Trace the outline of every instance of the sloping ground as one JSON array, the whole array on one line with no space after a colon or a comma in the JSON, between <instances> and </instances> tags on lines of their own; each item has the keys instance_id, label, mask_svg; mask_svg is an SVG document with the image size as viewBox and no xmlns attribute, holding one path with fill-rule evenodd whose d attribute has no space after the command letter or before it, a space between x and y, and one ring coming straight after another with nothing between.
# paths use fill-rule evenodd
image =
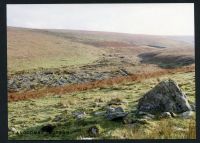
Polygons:
<instances>
[{"instance_id":1,"label":"sloping ground","mask_svg":"<svg viewBox=\"0 0 200 143\"><path fill-rule=\"evenodd\" d=\"M45 30L41 32L43 32L55 35L62 37L69 38L75 41L80 42L86 43L90 43L94 45L97 43L97 45L101 42L113 41L116 42L122 42L122 43L130 46L141 45L154 45L161 46L169 48L188 47L193 47L189 43L182 41L177 38L173 38L166 36L158 36L150 35L134 34L120 33L108 32L90 31L70 30ZM103 43L102 46L105 46ZM109 42L108 45L109 47Z\"/></svg>"},{"instance_id":2,"label":"sloping ground","mask_svg":"<svg viewBox=\"0 0 200 143\"><path fill-rule=\"evenodd\" d=\"M157 120L149 120L147 124L123 124L122 122L110 121L103 116L94 114L94 113L103 111L114 98L121 102L121 106L128 112L132 112L136 109L138 101L143 95L157 84L161 80L168 79L169 77L177 82L180 87L186 94L190 102L195 102L195 83L194 72L189 72L187 73L178 73L170 75L164 75L158 78L150 78L142 81L126 82L123 84L102 87L86 91L61 94L55 93L55 95L43 97L38 99L34 99L16 102L9 102L8 107L9 116L8 117L9 135L9 139L24 139L28 140L55 139L79 139L91 137L88 133L88 129L93 126L97 126L100 128L100 132L97 136L91 138L100 139L188 139L195 138L195 116L191 119L187 119L173 118ZM56 125L54 131L50 134L41 132L41 127L48 124ZM84 120L78 120L73 117L73 113L79 111L83 111L86 113Z\"/></svg>"},{"instance_id":3,"label":"sloping ground","mask_svg":"<svg viewBox=\"0 0 200 143\"><path fill-rule=\"evenodd\" d=\"M173 55L172 59L174 64L177 64L173 57L185 56L190 59L191 59L189 63L193 63L194 57L194 49L192 44L182 41L167 37L163 36L143 35L138 35L121 33L103 32L86 31L70 30L42 30L32 29L18 28L8 27L8 67L9 73L12 72L36 69L41 68L57 68L74 65L77 66L84 65L95 62L95 61L101 59L110 60L110 57L115 57L124 58L123 61L132 63L136 63L140 64L139 60L140 58L144 59L147 55L136 57L140 54L154 52L161 52L161 58L155 58L151 60L155 61L164 61L171 60L164 55ZM180 58L184 60L184 58Z\"/></svg>"},{"instance_id":4,"label":"sloping ground","mask_svg":"<svg viewBox=\"0 0 200 143\"><path fill-rule=\"evenodd\" d=\"M194 36L168 36L168 38L172 38L171 39L183 41L191 44L194 45Z\"/></svg>"},{"instance_id":5,"label":"sloping ground","mask_svg":"<svg viewBox=\"0 0 200 143\"><path fill-rule=\"evenodd\" d=\"M159 51L149 52L145 52L137 56L141 58L141 63L151 64L155 64L161 67L162 68L173 68L185 66L190 65L194 63L195 63L194 50L189 50L184 48L181 48L173 50L171 49L164 49Z\"/></svg>"},{"instance_id":6,"label":"sloping ground","mask_svg":"<svg viewBox=\"0 0 200 143\"><path fill-rule=\"evenodd\" d=\"M191 45L181 41L173 40L167 38L163 36L139 35L113 33L64 30L41 30L14 28L8 27L8 57L9 79L8 83L14 83L19 91L17 92L9 93L8 101L18 101L16 102L9 102L9 118L8 122L9 126L9 139L31 139L35 140L40 139L80 139L86 137L90 137L87 130L92 126L96 126L100 127L100 133L94 138L98 139L115 138L119 139L126 138L131 138L135 139L140 138L195 138L195 116L191 119L179 119L153 120L144 125L125 125L120 122L107 121L104 116L95 116L94 113L103 111L108 105L113 98L122 100L122 105L125 110L130 112L135 109L139 98L157 84L159 80L170 78L174 79L188 96L191 102L195 101L194 65L189 65L193 63L194 54L193 53L194 49ZM49 123L56 126L52 134L41 132L41 127ZM80 121L75 119L72 114L77 111L84 111L86 114L86 118ZM41 86L37 89L32 88L32 83L49 83L50 87ZM60 86L60 80L79 84L73 84ZM171 61L173 69L166 69L166 65ZM24 91L20 86L26 86L30 84L28 91ZM59 85L55 87L51 85L50 79ZM185 61L192 61L188 66L183 66ZM177 69L177 64L183 64ZM65 74L68 76L63 80ZM144 54L142 58L140 54Z\"/></svg>"},{"instance_id":7,"label":"sloping ground","mask_svg":"<svg viewBox=\"0 0 200 143\"><path fill-rule=\"evenodd\" d=\"M142 80L154 77L158 77L162 75L173 74L177 73L192 72L195 70L193 65L188 67L185 67L176 69L160 70L152 72L146 72L138 74L135 74L127 76L122 76L110 78L102 80L97 80L92 82L88 82L76 84L64 85L66 86L48 87L34 90L36 89L32 88L34 89L27 91L16 92L10 93L8 94L8 98L9 102L14 101L26 100L29 99L34 98L38 98L44 96L55 94L61 94L74 92L88 90L96 88L100 88L117 84L133 81L142 81Z\"/></svg>"},{"instance_id":8,"label":"sloping ground","mask_svg":"<svg viewBox=\"0 0 200 143\"><path fill-rule=\"evenodd\" d=\"M74 42L68 39L38 32L34 32L34 30L28 29L16 28L8 27L8 68L9 72L14 72L24 70L28 70L42 68L51 68L74 65L72 66L81 65L90 63L96 60L105 52L92 46L86 45L80 43Z\"/></svg>"}]
</instances>

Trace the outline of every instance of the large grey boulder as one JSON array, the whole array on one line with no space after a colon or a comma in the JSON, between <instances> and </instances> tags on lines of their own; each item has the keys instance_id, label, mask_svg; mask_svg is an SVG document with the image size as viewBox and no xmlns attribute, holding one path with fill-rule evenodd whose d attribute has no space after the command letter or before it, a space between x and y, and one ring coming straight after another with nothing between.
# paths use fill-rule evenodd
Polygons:
<instances>
[{"instance_id":1,"label":"large grey boulder","mask_svg":"<svg viewBox=\"0 0 200 143\"><path fill-rule=\"evenodd\" d=\"M186 95L184 94L178 86L176 82L170 79L161 82L157 85L151 90L144 95L139 101L138 106L137 108L140 113L140 111L147 112L152 114L156 114L166 112L182 113L187 111L191 111L192 109L189 103L188 102Z\"/></svg>"}]
</instances>

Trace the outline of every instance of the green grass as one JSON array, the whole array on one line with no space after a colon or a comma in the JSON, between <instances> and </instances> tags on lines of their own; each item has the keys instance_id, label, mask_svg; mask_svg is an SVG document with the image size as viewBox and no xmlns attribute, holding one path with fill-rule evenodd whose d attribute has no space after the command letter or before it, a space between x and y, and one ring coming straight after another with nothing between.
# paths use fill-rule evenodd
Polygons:
<instances>
[{"instance_id":1,"label":"green grass","mask_svg":"<svg viewBox=\"0 0 200 143\"><path fill-rule=\"evenodd\" d=\"M101 57L104 51L96 47L72 41L72 40L65 38L60 37L46 33L47 34L39 32L17 28L8 28L8 69L9 73L14 73L18 71L24 71L36 69L41 68L59 68L65 66L72 66L72 65L76 66L88 64L93 62Z\"/></svg>"},{"instance_id":2,"label":"green grass","mask_svg":"<svg viewBox=\"0 0 200 143\"><path fill-rule=\"evenodd\" d=\"M126 110L130 112L136 110L137 100L143 96L148 91L155 86L158 82L156 78L148 79L141 82L132 82L115 86L95 89L87 91L80 92L62 95L47 96L42 98L16 102L12 102L8 104L9 117L8 122L9 128L15 127L20 133L16 134L11 131L9 133L9 139L35 140L48 139L46 140L79 139L83 137L89 137L88 130L91 126L96 125L100 128L100 133L95 139L124 139L128 138L131 139L166 138L177 139L190 138L194 138L194 135L188 135L189 126L192 122L195 127L195 117L191 119L178 119L180 118L157 120L153 120L149 121L149 124L141 125L126 125L120 122L108 121L102 116L95 116L93 112L104 111L110 101L116 99L123 102L121 106ZM195 102L195 90L194 71L189 73L179 73L168 76L159 77L160 80L170 78L175 80L186 94L191 102ZM36 132L40 131L40 128L49 123L54 124L56 127L52 134L43 133L41 134L24 134L28 131ZM85 111L86 115L85 119L81 121L77 121L71 114L75 111ZM56 116L60 116L61 120L56 122L54 120Z\"/></svg>"},{"instance_id":3,"label":"green grass","mask_svg":"<svg viewBox=\"0 0 200 143\"><path fill-rule=\"evenodd\" d=\"M86 53L78 56L74 56L72 57L62 55L57 57L39 57L36 59L30 59L32 60L25 59L15 60L14 63L8 65L9 69L9 73L14 73L18 71L28 71L37 70L41 68L41 69L58 68L72 66L79 66L88 64L93 62L98 59L98 55L96 54L92 55L94 53ZM96 55L96 57L94 56Z\"/></svg>"}]
</instances>

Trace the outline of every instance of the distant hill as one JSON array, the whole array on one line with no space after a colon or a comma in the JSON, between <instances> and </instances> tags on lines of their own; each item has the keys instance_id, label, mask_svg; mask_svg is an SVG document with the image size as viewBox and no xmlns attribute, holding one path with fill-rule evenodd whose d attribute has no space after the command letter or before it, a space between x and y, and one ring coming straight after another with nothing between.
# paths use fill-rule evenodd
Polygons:
<instances>
[{"instance_id":1,"label":"distant hill","mask_svg":"<svg viewBox=\"0 0 200 143\"><path fill-rule=\"evenodd\" d=\"M194 45L194 36L169 36L169 38L176 40L187 42L193 45Z\"/></svg>"},{"instance_id":2,"label":"distant hill","mask_svg":"<svg viewBox=\"0 0 200 143\"><path fill-rule=\"evenodd\" d=\"M70 30L40 29L32 29L24 28L8 27L8 67L9 71L13 71L28 70L40 68L55 68L65 66L77 66L89 64L94 62L99 59L106 58L103 56L111 54L124 56L128 57L127 60L134 57L137 61L139 58L141 62L146 63L156 64L159 62L172 62L176 61L180 62L183 61L190 64L194 62L194 46L192 43L192 37L186 36L182 37L172 36L158 36L150 35L128 34L124 33L104 32L92 31Z\"/></svg>"}]
</instances>

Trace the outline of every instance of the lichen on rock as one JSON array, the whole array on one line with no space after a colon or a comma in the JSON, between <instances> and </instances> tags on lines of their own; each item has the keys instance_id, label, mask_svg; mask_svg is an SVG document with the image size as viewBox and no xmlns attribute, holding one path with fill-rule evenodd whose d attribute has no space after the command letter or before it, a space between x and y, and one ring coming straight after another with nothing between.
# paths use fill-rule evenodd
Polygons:
<instances>
[{"instance_id":1,"label":"lichen on rock","mask_svg":"<svg viewBox=\"0 0 200 143\"><path fill-rule=\"evenodd\" d=\"M192 109L188 101L186 96L179 87L177 83L174 81L170 79L168 80L162 81L151 90L144 95L139 101L137 109L140 111L147 112L153 114L157 114L165 112L167 112L182 113L187 111L191 111Z\"/></svg>"}]
</instances>

